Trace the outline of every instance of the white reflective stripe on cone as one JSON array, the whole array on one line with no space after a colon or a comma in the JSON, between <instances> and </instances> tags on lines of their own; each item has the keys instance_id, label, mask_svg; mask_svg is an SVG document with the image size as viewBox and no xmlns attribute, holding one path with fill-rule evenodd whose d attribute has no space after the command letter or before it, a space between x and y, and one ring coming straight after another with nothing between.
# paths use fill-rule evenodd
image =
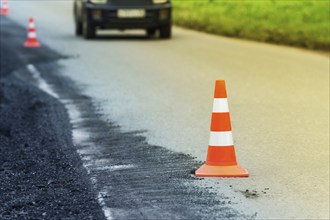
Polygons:
<instances>
[{"instance_id":1,"label":"white reflective stripe on cone","mask_svg":"<svg viewBox=\"0 0 330 220\"><path fill-rule=\"evenodd\" d=\"M36 38L37 36L36 32L29 32L28 35L29 38Z\"/></svg>"},{"instance_id":2,"label":"white reflective stripe on cone","mask_svg":"<svg viewBox=\"0 0 330 220\"><path fill-rule=\"evenodd\" d=\"M215 98L213 104L213 112L216 113L222 113L229 112L228 102L227 98Z\"/></svg>"},{"instance_id":3,"label":"white reflective stripe on cone","mask_svg":"<svg viewBox=\"0 0 330 220\"><path fill-rule=\"evenodd\" d=\"M233 140L232 131L227 131L225 132L210 132L210 135L209 146L220 146L218 147L226 146L230 146L234 145Z\"/></svg>"},{"instance_id":4,"label":"white reflective stripe on cone","mask_svg":"<svg viewBox=\"0 0 330 220\"><path fill-rule=\"evenodd\" d=\"M29 23L29 28L35 28L35 24L33 23Z\"/></svg>"}]
</instances>

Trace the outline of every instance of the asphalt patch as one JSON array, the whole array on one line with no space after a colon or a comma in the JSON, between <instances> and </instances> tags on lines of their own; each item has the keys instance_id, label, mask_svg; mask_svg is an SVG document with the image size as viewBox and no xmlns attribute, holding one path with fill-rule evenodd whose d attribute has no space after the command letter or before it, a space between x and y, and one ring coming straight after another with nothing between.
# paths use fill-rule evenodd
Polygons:
<instances>
[{"instance_id":1,"label":"asphalt patch","mask_svg":"<svg viewBox=\"0 0 330 220\"><path fill-rule=\"evenodd\" d=\"M40 90L27 81L22 81L12 73L30 63L40 63L57 60L60 56L46 48L28 51L21 45L25 31L4 17L0 18L0 24L0 113L0 219L104 219L104 215L98 203L89 178L72 143L71 128L66 110L60 102Z\"/></svg>"}]
</instances>

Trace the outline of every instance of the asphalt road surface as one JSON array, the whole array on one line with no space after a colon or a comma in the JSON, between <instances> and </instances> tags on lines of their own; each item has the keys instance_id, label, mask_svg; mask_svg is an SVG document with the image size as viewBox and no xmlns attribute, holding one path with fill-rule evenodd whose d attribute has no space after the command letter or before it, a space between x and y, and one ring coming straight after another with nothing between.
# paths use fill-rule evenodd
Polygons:
<instances>
[{"instance_id":1,"label":"asphalt road surface","mask_svg":"<svg viewBox=\"0 0 330 220\"><path fill-rule=\"evenodd\" d=\"M126 34L115 32L103 32L99 40L87 41L73 36L72 1L11 1L11 19L26 27L29 16L34 16L40 41L68 58L52 64L37 65L36 70L30 66L30 73L39 71L68 109L75 128L73 132L74 141L89 173L94 179L99 196L99 203L108 217L120 218L135 217L156 218L154 210L163 210L163 218L202 217L213 217L247 217L265 219L329 219L329 57L318 53L285 47L224 38L175 28L173 39L168 41L146 38L137 31ZM214 178L198 180L191 176L183 177L186 171L199 165L206 157L214 84L215 79L226 79L236 149L239 163L250 171L250 177L246 179L224 179ZM184 194L183 199L170 193L167 198L154 199L159 191L179 185L179 192ZM185 207L173 208L173 200L180 204L185 201L193 207L200 207L196 213L184 212ZM157 162L160 164L151 171L152 181L158 180L158 189L146 179L150 178L147 170ZM177 170L175 177L167 186L163 184L167 177L167 172L174 175L172 170ZM115 153L108 149L114 142L117 146ZM87 120L99 116L98 123L92 123ZM151 160L150 165L142 163L144 157ZM99 127L108 127L109 132L99 131ZM119 202L123 198L135 198L133 205L130 199ZM192 189L192 196L188 196L187 186ZM206 202L198 202L197 197L204 198ZM135 179L142 174L145 181ZM143 197L138 189L150 196ZM226 200L226 209L220 204ZM145 204L143 209L136 204ZM135 154L131 159L125 156ZM134 178L127 178L134 173ZM221 201L215 202L217 196ZM129 135L122 138L123 133ZM117 186L124 183L123 188Z\"/></svg>"},{"instance_id":2,"label":"asphalt road surface","mask_svg":"<svg viewBox=\"0 0 330 220\"><path fill-rule=\"evenodd\" d=\"M1 70L0 75L0 180L0 219L173 219L254 219L255 215L246 215L230 207L231 199L223 195L218 195L195 185L201 179L193 178L191 172L200 164L190 156L180 153L174 153L162 147L149 145L138 132L123 132L117 125L102 120L91 98L82 94L82 92L73 81L59 74L61 70L56 61L60 59L69 59L44 46L36 49L23 48L22 43L25 37L24 29L3 17L0 21Z\"/></svg>"}]
</instances>

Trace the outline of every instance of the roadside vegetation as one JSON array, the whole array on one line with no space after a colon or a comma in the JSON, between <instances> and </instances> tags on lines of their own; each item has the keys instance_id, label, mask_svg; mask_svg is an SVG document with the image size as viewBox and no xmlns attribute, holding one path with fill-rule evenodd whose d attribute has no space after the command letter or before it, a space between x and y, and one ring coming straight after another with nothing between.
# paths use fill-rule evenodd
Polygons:
<instances>
[{"instance_id":1,"label":"roadside vegetation","mask_svg":"<svg viewBox=\"0 0 330 220\"><path fill-rule=\"evenodd\" d=\"M210 33L232 37L242 38L279 44L283 44L320 50L329 50L329 0L292 0L288 1L272 0L172 0L174 7L174 24L193 29Z\"/></svg>"}]
</instances>

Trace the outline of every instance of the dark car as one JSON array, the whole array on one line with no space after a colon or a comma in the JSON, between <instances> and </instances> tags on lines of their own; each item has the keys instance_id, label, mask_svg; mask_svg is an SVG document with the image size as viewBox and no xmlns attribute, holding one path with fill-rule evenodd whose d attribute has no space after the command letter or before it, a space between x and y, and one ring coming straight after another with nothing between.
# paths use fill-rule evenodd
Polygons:
<instances>
[{"instance_id":1,"label":"dark car","mask_svg":"<svg viewBox=\"0 0 330 220\"><path fill-rule=\"evenodd\" d=\"M74 12L76 35L82 35L87 39L95 37L97 28L102 29L117 29L121 30L130 29L145 29L148 36L153 37L159 29L159 38L171 38L171 20L172 8L170 0L74 0Z\"/></svg>"}]
</instances>

